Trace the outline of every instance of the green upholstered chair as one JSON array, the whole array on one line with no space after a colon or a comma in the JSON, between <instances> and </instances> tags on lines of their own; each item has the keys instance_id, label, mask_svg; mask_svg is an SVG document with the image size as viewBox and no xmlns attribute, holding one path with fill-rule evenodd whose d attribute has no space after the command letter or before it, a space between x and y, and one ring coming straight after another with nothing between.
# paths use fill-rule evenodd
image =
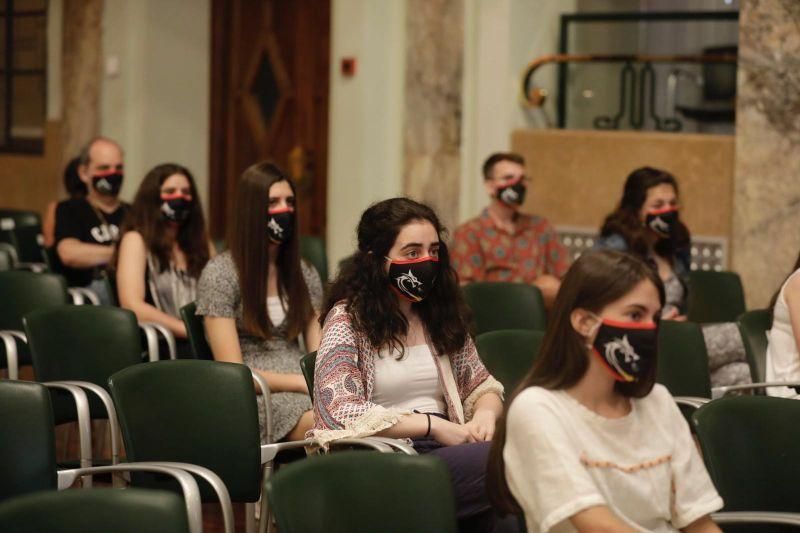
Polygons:
<instances>
[{"instance_id":1,"label":"green upholstered chair","mask_svg":"<svg viewBox=\"0 0 800 533\"><path fill-rule=\"evenodd\" d=\"M56 275L21 271L0 272L0 344L0 368L7 368L10 379L17 379L19 366L30 365L31 360L23 329L22 317L35 310L67 304L69 299L66 281L61 277Z\"/></svg>"},{"instance_id":2,"label":"green upholstered chair","mask_svg":"<svg viewBox=\"0 0 800 533\"><path fill-rule=\"evenodd\" d=\"M768 309L761 309L744 312L737 321L742 338L747 360L753 381L762 382L766 380L766 352L768 343L767 334L772 325L772 312Z\"/></svg>"},{"instance_id":3,"label":"green upholstered chair","mask_svg":"<svg viewBox=\"0 0 800 533\"><path fill-rule=\"evenodd\" d=\"M711 398L711 388L707 349L702 331L699 325L692 322L662 321L659 328L658 339L658 356L657 381L667 387L673 396L682 396L706 398Z\"/></svg>"},{"instance_id":4,"label":"green upholstered chair","mask_svg":"<svg viewBox=\"0 0 800 533\"><path fill-rule=\"evenodd\" d=\"M698 271L692 271L689 275L687 308L688 307L688 320L698 323L710 323L733 322L746 310L744 294L742 283L738 274L734 272Z\"/></svg>"},{"instance_id":5,"label":"green upholstered chair","mask_svg":"<svg viewBox=\"0 0 800 533\"><path fill-rule=\"evenodd\" d=\"M796 528L800 523L800 502L795 489L797 474L800 470L800 450L796 447L800 439L800 425L794 423L800 416L800 402L781 398L750 396L739 396L712 401L698 409L691 417L708 471L725 504L724 512L754 512L795 513L792 523ZM786 525L772 529L763 524L757 528L746 531L787 531Z\"/></svg>"},{"instance_id":6,"label":"green upholstered chair","mask_svg":"<svg viewBox=\"0 0 800 533\"><path fill-rule=\"evenodd\" d=\"M473 313L474 325L474 331L476 335L490 331L505 329L523 329L544 331L546 324L546 313L540 289L534 286L520 283L496 282L477 282L465 285L462 289L466 301Z\"/></svg>"},{"instance_id":7,"label":"green upholstered chair","mask_svg":"<svg viewBox=\"0 0 800 533\"><path fill-rule=\"evenodd\" d=\"M196 359L213 360L213 354L206 338L203 322L203 317L196 314L196 303L192 302L184 306L180 310L180 314L185 326L192 350Z\"/></svg>"},{"instance_id":8,"label":"green upholstered chair","mask_svg":"<svg viewBox=\"0 0 800 533\"><path fill-rule=\"evenodd\" d=\"M400 454L369 454L350 452L304 460L278 472L267 482L267 494L276 516L279 532L296 532L324 531L328 533L343 533L380 531L384 533L417 532L453 532L457 530L453 496L449 474L443 462L432 456L420 456L412 457ZM357 512L352 512L357 501Z\"/></svg>"},{"instance_id":9,"label":"green upholstered chair","mask_svg":"<svg viewBox=\"0 0 800 533\"><path fill-rule=\"evenodd\" d=\"M475 341L479 356L490 373L503 384L506 394L510 394L530 369L534 362L544 336L544 332L529 330L498 330L484 333L476 337Z\"/></svg>"},{"instance_id":10,"label":"green upholstered chair","mask_svg":"<svg viewBox=\"0 0 800 533\"><path fill-rule=\"evenodd\" d=\"M19 262L30 266L40 272L46 268L41 233L41 220L39 214L32 211L0 209L0 242L9 244L15 248Z\"/></svg>"},{"instance_id":11,"label":"green upholstered chair","mask_svg":"<svg viewBox=\"0 0 800 533\"><path fill-rule=\"evenodd\" d=\"M189 530L193 533L201 531L200 493L193 474L207 481L214 487L223 508L227 532L233 532L232 512L227 491L218 476L209 470L193 465L183 465L176 463L129 463L118 465L57 470L52 407L48 390L57 387L71 387L64 383L52 383L44 384L4 379L0 384L0 434L0 502L8 502L21 495L66 489L72 486L79 477L94 474L120 472L146 471L174 477L181 488L189 515ZM81 389L73 389L77 395L86 404L85 396ZM13 531L5 526L4 518L0 518L0 531ZM48 509L40 507L40 513L49 514ZM33 528L34 531L50 531L50 529ZM88 419L80 422L88 424ZM11 506L3 509L15 509Z\"/></svg>"},{"instance_id":12,"label":"green upholstered chair","mask_svg":"<svg viewBox=\"0 0 800 533\"><path fill-rule=\"evenodd\" d=\"M112 400L108 392L108 379L112 374L125 367L141 363L142 348L136 316L130 311L114 307L85 305L80 306L64 305L30 312L23 320L29 344L36 379L41 382L64 381L80 387L88 392L91 419L108 419L111 442L112 463L117 464L119 452L117 440L118 426ZM55 424L61 424L78 420L76 403L64 390L51 391Z\"/></svg>"},{"instance_id":13,"label":"green upholstered chair","mask_svg":"<svg viewBox=\"0 0 800 533\"><path fill-rule=\"evenodd\" d=\"M315 267L324 285L328 280L328 262L324 240L320 237L308 236L300 236L300 250L301 256Z\"/></svg>"},{"instance_id":14,"label":"green upholstered chair","mask_svg":"<svg viewBox=\"0 0 800 533\"><path fill-rule=\"evenodd\" d=\"M304 377L313 402L314 380L314 375L317 352L313 351L303 356L300 360L300 365L301 371Z\"/></svg>"},{"instance_id":15,"label":"green upholstered chair","mask_svg":"<svg viewBox=\"0 0 800 533\"><path fill-rule=\"evenodd\" d=\"M189 520L185 504L179 496L171 492L136 489L119 490L106 488L93 490L46 491L29 494L0 503L0 527L3 531L63 533L105 533L111 531L118 533L160 532L169 533L189 533Z\"/></svg>"}]
</instances>

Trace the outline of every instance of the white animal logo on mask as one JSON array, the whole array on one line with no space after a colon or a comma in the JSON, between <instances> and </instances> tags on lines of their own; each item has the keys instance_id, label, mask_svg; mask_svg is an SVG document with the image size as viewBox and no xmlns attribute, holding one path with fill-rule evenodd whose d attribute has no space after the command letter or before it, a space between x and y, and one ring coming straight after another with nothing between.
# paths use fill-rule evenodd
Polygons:
<instances>
[{"instance_id":1,"label":"white animal logo on mask","mask_svg":"<svg viewBox=\"0 0 800 533\"><path fill-rule=\"evenodd\" d=\"M621 339L617 338L605 344L605 358L616 370L622 374L626 374L619 364L620 357L624 358L625 363L637 362L640 358L635 352L626 335L624 335Z\"/></svg>"},{"instance_id":2,"label":"white animal logo on mask","mask_svg":"<svg viewBox=\"0 0 800 533\"><path fill-rule=\"evenodd\" d=\"M516 191L511 188L507 188L501 192L501 200L507 203L517 203L519 200L519 195Z\"/></svg>"},{"instance_id":3,"label":"white animal logo on mask","mask_svg":"<svg viewBox=\"0 0 800 533\"><path fill-rule=\"evenodd\" d=\"M404 273L396 278L397 284L400 289L405 293L413 297L418 297L412 290L418 288L422 286L422 282L417 279L413 274L410 269L407 273Z\"/></svg>"},{"instance_id":4,"label":"white animal logo on mask","mask_svg":"<svg viewBox=\"0 0 800 533\"><path fill-rule=\"evenodd\" d=\"M669 233L670 228L669 224L659 217L657 217L652 220L651 225L652 229L658 232L665 233Z\"/></svg>"},{"instance_id":5,"label":"white animal logo on mask","mask_svg":"<svg viewBox=\"0 0 800 533\"><path fill-rule=\"evenodd\" d=\"M270 218L269 222L268 223L268 228L275 233L275 235L279 238L283 236L283 230L281 226L276 222L274 218Z\"/></svg>"}]
</instances>

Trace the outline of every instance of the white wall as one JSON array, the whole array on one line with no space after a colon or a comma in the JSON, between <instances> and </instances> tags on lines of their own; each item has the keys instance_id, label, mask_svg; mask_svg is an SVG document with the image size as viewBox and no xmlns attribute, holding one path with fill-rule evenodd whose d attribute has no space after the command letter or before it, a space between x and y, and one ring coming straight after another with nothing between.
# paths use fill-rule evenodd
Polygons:
<instances>
[{"instance_id":1,"label":"white wall","mask_svg":"<svg viewBox=\"0 0 800 533\"><path fill-rule=\"evenodd\" d=\"M132 199L141 180L148 170L159 163L176 162L189 168L196 179L203 203L207 209L209 162L210 84L210 0L106 0L103 17L103 43L106 73L103 83L101 109L101 134L117 140L125 150L126 179L122 191L123 198ZM113 72L116 61L119 72Z\"/></svg>"},{"instance_id":2,"label":"white wall","mask_svg":"<svg viewBox=\"0 0 800 533\"><path fill-rule=\"evenodd\" d=\"M403 160L402 145L405 57L405 0L332 0L331 65L330 94L327 233L327 252L333 273L340 259L353 253L356 245L355 229L363 210L373 202L401 194ZM342 57L356 57L357 71L354 77L348 78L341 75L340 64Z\"/></svg>"}]
</instances>

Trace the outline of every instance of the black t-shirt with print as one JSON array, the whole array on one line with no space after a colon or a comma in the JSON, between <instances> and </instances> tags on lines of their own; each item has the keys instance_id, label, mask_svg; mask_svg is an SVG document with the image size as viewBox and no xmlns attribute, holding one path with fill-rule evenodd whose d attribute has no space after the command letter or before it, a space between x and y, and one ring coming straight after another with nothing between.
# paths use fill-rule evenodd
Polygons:
<instances>
[{"instance_id":1,"label":"black t-shirt with print","mask_svg":"<svg viewBox=\"0 0 800 533\"><path fill-rule=\"evenodd\" d=\"M126 214L129 208L128 204L122 203L113 213L106 213L102 211L96 211L85 198L61 201L57 206L56 211L55 242L57 246L60 241L67 238L74 238L85 243L113 246L119 239L119 232ZM75 269L61 265L61 271L65 277L69 286L87 286L98 276L102 268Z\"/></svg>"}]
</instances>

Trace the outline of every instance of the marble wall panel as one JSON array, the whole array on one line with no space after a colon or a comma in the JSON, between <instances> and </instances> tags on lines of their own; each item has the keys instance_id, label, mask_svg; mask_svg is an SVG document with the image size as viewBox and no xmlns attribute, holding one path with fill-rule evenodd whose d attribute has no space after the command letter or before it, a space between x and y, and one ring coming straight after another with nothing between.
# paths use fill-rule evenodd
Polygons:
<instances>
[{"instance_id":1,"label":"marble wall panel","mask_svg":"<svg viewBox=\"0 0 800 533\"><path fill-rule=\"evenodd\" d=\"M403 128L404 156L403 187L404 194L433 206L447 226L453 230L457 221L459 192L461 111L464 29L463 0L408 0L406 8L406 62L404 120Z\"/></svg>"},{"instance_id":2,"label":"marble wall panel","mask_svg":"<svg viewBox=\"0 0 800 533\"><path fill-rule=\"evenodd\" d=\"M800 248L800 3L795 0L743 0L741 6L736 132L736 155L733 210L733 268L742 275L749 308L763 307L791 269Z\"/></svg>"}]
</instances>

